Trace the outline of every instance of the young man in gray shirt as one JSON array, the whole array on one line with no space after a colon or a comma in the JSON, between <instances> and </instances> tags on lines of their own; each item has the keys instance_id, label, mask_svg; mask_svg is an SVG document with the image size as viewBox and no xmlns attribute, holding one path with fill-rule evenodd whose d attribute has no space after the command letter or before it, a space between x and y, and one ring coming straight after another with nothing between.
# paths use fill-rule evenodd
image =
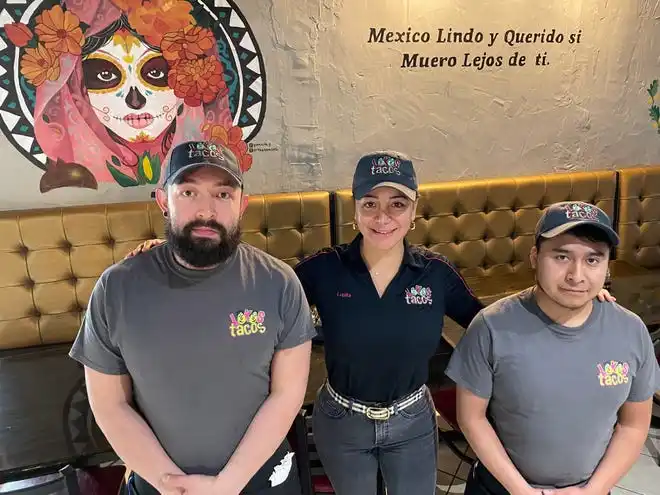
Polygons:
<instances>
[{"instance_id":1,"label":"young man in gray shirt","mask_svg":"<svg viewBox=\"0 0 660 495\"><path fill-rule=\"evenodd\" d=\"M595 206L580 202L565 202L548 207L537 224L535 245L529 256L536 275L536 286L505 298L480 311L455 349L446 373L458 386L457 414L460 426L478 458L468 478L465 495L535 494L592 495L607 494L633 464L640 453L649 430L653 395L660 385L660 373L648 330L638 316L616 304L599 302L594 298L604 284L608 271L609 252L620 242L607 215Z\"/></svg>"},{"instance_id":2,"label":"young man in gray shirt","mask_svg":"<svg viewBox=\"0 0 660 495\"><path fill-rule=\"evenodd\" d=\"M111 266L101 275L93 291L84 321L69 355L85 366L87 389L94 418L121 459L134 473L128 485L128 493L142 495L161 493L298 495L302 492L293 456L285 437L302 404L307 385L312 339L315 333L309 306L297 276L287 264L241 241L239 221L247 205L240 167L230 150L209 142L186 142L174 148L166 169L164 187L156 191L156 200L166 218L168 242Z\"/></svg>"}]
</instances>

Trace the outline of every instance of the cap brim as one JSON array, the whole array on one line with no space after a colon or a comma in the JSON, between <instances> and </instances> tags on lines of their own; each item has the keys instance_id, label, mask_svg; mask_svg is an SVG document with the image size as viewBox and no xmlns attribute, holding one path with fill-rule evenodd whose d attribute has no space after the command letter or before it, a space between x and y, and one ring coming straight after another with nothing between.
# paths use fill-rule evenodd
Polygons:
<instances>
[{"instance_id":1,"label":"cap brim","mask_svg":"<svg viewBox=\"0 0 660 495\"><path fill-rule=\"evenodd\" d=\"M167 179L165 183L168 184L172 184L176 182L180 178L182 174L193 170L200 167L211 167L220 169L228 173L236 182L238 186L242 186L243 184L242 178L241 178L233 171L227 167L224 166L217 163L209 162L199 162L201 163L196 163L185 166L179 169L169 177Z\"/></svg>"},{"instance_id":2,"label":"cap brim","mask_svg":"<svg viewBox=\"0 0 660 495\"><path fill-rule=\"evenodd\" d=\"M591 225L598 228L607 234L610 241L613 246L618 246L619 242L619 236L613 229L600 223L600 222L589 220L578 220L580 221L569 222L561 225L539 235L545 238L553 238L570 230L580 225Z\"/></svg>"},{"instance_id":3,"label":"cap brim","mask_svg":"<svg viewBox=\"0 0 660 495\"><path fill-rule=\"evenodd\" d=\"M360 199L373 190L379 187L390 187L396 189L402 193L411 200L415 201L417 197L417 192L414 190L404 185L394 182L385 181L372 185L368 185L365 187L358 188L354 191L354 195L356 199Z\"/></svg>"}]
</instances>

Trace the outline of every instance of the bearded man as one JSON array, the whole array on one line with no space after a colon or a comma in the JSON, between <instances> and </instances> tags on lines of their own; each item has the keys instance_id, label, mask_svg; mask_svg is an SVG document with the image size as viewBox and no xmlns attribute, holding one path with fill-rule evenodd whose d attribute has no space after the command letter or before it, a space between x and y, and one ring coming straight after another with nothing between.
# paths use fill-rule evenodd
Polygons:
<instances>
[{"instance_id":1,"label":"bearded man","mask_svg":"<svg viewBox=\"0 0 660 495\"><path fill-rule=\"evenodd\" d=\"M315 333L308 303L297 277L287 264L241 241L239 222L247 206L241 171L233 152L217 143L191 141L176 146L167 165L163 186L156 191L156 200L166 220L167 242L109 267L98 279L70 356L84 365L89 401L97 423L120 458L132 470L127 493L142 495L161 493L293 495L301 493L300 482L286 434L302 404L307 385L312 339Z\"/></svg>"}]
</instances>

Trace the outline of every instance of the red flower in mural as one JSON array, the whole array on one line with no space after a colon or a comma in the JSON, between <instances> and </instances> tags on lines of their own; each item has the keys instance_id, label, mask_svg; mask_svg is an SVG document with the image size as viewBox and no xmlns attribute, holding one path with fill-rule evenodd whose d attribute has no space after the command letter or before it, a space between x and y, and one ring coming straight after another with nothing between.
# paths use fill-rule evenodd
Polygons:
<instances>
[{"instance_id":1,"label":"red flower in mural","mask_svg":"<svg viewBox=\"0 0 660 495\"><path fill-rule=\"evenodd\" d=\"M173 89L176 96L184 99L185 104L192 106L198 106L202 103L210 103L218 97L223 97L229 93L223 77L223 69L219 60L211 55L197 60L182 60L170 69L168 77L168 85Z\"/></svg>"},{"instance_id":2,"label":"red flower in mural","mask_svg":"<svg viewBox=\"0 0 660 495\"><path fill-rule=\"evenodd\" d=\"M251 167L253 160L252 155L248 153L248 147L242 138L242 129L237 126L232 126L228 129L221 125L207 124L202 125L202 132L205 140L222 144L231 150L234 154L239 162L240 169L244 172L248 171Z\"/></svg>"},{"instance_id":3,"label":"red flower in mural","mask_svg":"<svg viewBox=\"0 0 660 495\"><path fill-rule=\"evenodd\" d=\"M80 56L82 47L84 43L84 36L77 16L68 11L64 12L62 8L59 4L48 10L46 10L36 17L36 22L35 33L39 36L39 40L43 43L46 49L61 53L69 53Z\"/></svg>"},{"instance_id":4,"label":"red flower in mural","mask_svg":"<svg viewBox=\"0 0 660 495\"><path fill-rule=\"evenodd\" d=\"M188 25L184 29L168 33L164 36L160 46L165 59L172 64L176 64L179 60L194 60L205 55L207 51L212 49L216 43L212 32L208 29L197 26Z\"/></svg>"},{"instance_id":5,"label":"red flower in mural","mask_svg":"<svg viewBox=\"0 0 660 495\"><path fill-rule=\"evenodd\" d=\"M4 26L6 34L9 40L17 47L23 47L27 45L29 41L33 38L33 34L26 24L18 22L14 22L16 23L11 23Z\"/></svg>"},{"instance_id":6,"label":"red flower in mural","mask_svg":"<svg viewBox=\"0 0 660 495\"><path fill-rule=\"evenodd\" d=\"M143 36L150 43L155 46L160 46L162 40L166 33L182 29L187 26L196 24L195 20L190 13L193 7L187 0L145 0L141 1L129 0L118 3L128 5L128 20L132 27Z\"/></svg>"},{"instance_id":7,"label":"red flower in mural","mask_svg":"<svg viewBox=\"0 0 660 495\"><path fill-rule=\"evenodd\" d=\"M20 71L32 85L37 86L41 85L44 81L49 80L54 81L58 79L60 74L59 53L46 49L43 44L38 44L36 48L26 48L26 52L23 56L20 63Z\"/></svg>"}]
</instances>

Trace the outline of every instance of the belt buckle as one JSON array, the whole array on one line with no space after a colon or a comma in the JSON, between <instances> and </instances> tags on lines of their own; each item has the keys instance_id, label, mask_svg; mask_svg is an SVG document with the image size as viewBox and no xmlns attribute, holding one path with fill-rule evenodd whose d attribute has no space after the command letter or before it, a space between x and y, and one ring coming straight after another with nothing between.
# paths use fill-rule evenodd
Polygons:
<instances>
[{"instance_id":1,"label":"belt buckle","mask_svg":"<svg viewBox=\"0 0 660 495\"><path fill-rule=\"evenodd\" d=\"M388 420L391 416L391 411L387 408L367 407L365 413L368 418L374 420Z\"/></svg>"}]
</instances>

